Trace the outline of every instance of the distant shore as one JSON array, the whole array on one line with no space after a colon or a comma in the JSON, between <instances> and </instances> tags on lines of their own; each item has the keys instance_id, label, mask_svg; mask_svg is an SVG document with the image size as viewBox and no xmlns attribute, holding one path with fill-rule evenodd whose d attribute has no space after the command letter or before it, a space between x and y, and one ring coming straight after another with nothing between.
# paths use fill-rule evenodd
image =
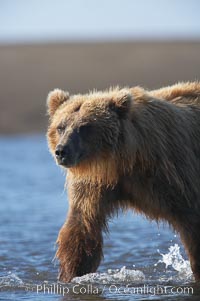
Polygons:
<instances>
[{"instance_id":1,"label":"distant shore","mask_svg":"<svg viewBox=\"0 0 200 301\"><path fill-rule=\"evenodd\" d=\"M90 43L47 44L19 45L14 45L0 46L0 134L7 134L30 133L45 132L47 127L46 104L46 97L49 91L57 87L67 90L71 93L83 93L93 89L104 89L112 85L128 86L141 85L148 89L157 88L161 86L172 84L178 81L191 81L200 79L200 42L193 42L134 42Z\"/></svg>"}]
</instances>

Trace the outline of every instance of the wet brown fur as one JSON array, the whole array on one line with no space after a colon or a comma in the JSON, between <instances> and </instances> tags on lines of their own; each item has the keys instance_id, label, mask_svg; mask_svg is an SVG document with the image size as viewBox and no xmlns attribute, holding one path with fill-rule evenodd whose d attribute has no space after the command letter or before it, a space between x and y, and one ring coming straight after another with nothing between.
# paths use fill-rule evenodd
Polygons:
<instances>
[{"instance_id":1,"label":"wet brown fur","mask_svg":"<svg viewBox=\"0 0 200 301\"><path fill-rule=\"evenodd\" d=\"M59 89L50 93L48 99L48 111L51 118L47 135L50 150L54 156L55 149L58 143L69 143L73 138L73 131L79 132L79 127L84 124L95 125L95 131L88 135L87 142L78 135L79 143L88 156L70 168L67 173L67 184L70 208L67 219L60 232L57 240L58 248L56 255L60 261L60 271L59 280L69 282L73 277L96 271L103 255L102 248L103 244L102 231L107 231L107 221L120 209L133 209L145 214L148 218L158 220L166 220L180 235L189 257L195 278L200 281L200 136L200 110L199 106L200 94L200 82L180 83L173 86L151 91L146 91L139 87L122 89L114 88L104 92L98 92L94 91L89 94L70 96ZM62 138L57 132L57 126L64 123L68 123Z\"/></svg>"}]
</instances>

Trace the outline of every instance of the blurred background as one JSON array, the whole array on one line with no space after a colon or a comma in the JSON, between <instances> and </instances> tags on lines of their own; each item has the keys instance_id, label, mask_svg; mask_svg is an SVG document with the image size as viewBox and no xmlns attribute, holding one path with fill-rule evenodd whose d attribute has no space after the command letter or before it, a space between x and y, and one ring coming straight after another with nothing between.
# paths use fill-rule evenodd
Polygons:
<instances>
[{"instance_id":1,"label":"blurred background","mask_svg":"<svg viewBox=\"0 0 200 301\"><path fill-rule=\"evenodd\" d=\"M55 243L58 232L65 219L68 205L64 188L65 178L49 154L45 136L48 121L46 114L46 98L49 91L55 88L67 90L71 93L84 93L92 89L104 89L114 85L127 86L141 85L147 89L154 89L180 81L200 80L200 0L194 0L73 0L0 0L0 210L1 214L0 231L0 288L2 300L18 300L29 294L30 300L46 300L44 296L33 296L35 284L45 281L56 281L59 267L51 262L55 254ZM110 236L104 236L104 249L105 257L99 268L100 272L112 269L114 274L118 273L113 279L123 283L124 279L135 281L139 275L131 269L142 271L142 279L146 278L156 285L158 280L176 282L181 271L182 279L190 279L191 271L188 263L180 255L185 253L178 238L167 226L158 228L155 222L151 223L142 217L130 213L125 216L121 215L109 223ZM113 277L109 273L96 277L101 284ZM129 270L116 271L125 265ZM110 295L105 293L104 300L110 299ZM95 296L95 300L102 300L101 296ZM167 261L161 258L166 254ZM142 300L149 299L147 294Z\"/></svg>"},{"instance_id":2,"label":"blurred background","mask_svg":"<svg viewBox=\"0 0 200 301\"><path fill-rule=\"evenodd\" d=\"M0 133L5 134L45 132L47 122L45 114L45 105L47 93L57 87L68 90L72 93L83 93L93 88L104 89L112 85L140 85L150 89L171 84L178 81L200 79L200 20L199 16L200 4L199 0L139 0L111 0L107 1L77 0L70 1L60 0L55 1L51 0L0 0Z\"/></svg>"}]
</instances>

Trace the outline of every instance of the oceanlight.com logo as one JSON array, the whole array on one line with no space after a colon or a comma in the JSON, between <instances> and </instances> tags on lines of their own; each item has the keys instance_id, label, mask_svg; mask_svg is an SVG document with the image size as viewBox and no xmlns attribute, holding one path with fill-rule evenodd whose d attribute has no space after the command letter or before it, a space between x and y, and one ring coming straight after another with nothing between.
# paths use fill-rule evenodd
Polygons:
<instances>
[{"instance_id":1,"label":"oceanlight.com logo","mask_svg":"<svg viewBox=\"0 0 200 301\"><path fill-rule=\"evenodd\" d=\"M159 295L193 295L194 291L193 292L193 287L181 286L171 287L173 286L164 286L158 285L154 286L146 285L136 287L129 284L125 286L120 286L115 284L99 286L96 286L92 284L83 285L83 284L66 285L55 283L49 284L45 283L40 285L36 285L36 292L39 294L44 294L51 295L56 294L64 296L67 295L99 295L103 294L122 295L148 295L152 296Z\"/></svg>"}]
</instances>

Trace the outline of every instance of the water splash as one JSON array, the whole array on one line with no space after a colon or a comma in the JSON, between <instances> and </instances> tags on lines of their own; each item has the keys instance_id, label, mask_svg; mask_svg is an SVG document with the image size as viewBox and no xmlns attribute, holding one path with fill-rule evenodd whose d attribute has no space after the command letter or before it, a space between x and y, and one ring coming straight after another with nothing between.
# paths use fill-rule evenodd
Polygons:
<instances>
[{"instance_id":1,"label":"water splash","mask_svg":"<svg viewBox=\"0 0 200 301\"><path fill-rule=\"evenodd\" d=\"M145 280L145 276L143 272L138 270L134 270L128 269L125 266L120 269L109 269L107 273L92 273L79 277L75 277L72 281L72 282L77 283L88 283L105 284L109 284L116 283L114 284L121 283L132 282L141 281Z\"/></svg>"},{"instance_id":2,"label":"water splash","mask_svg":"<svg viewBox=\"0 0 200 301\"><path fill-rule=\"evenodd\" d=\"M23 282L16 274L9 272L8 275L0 277L0 288L3 287L7 286L12 287L22 286L24 284Z\"/></svg>"},{"instance_id":3,"label":"water splash","mask_svg":"<svg viewBox=\"0 0 200 301\"><path fill-rule=\"evenodd\" d=\"M178 275L180 279L192 279L192 272L189 261L184 259L181 254L180 252L180 248L177 243L173 246L171 246L169 247L169 251L167 254L163 254L159 252L162 257L162 260L159 260L158 263L164 263L166 267L166 269L170 266L176 271L178 272Z\"/></svg>"}]
</instances>

